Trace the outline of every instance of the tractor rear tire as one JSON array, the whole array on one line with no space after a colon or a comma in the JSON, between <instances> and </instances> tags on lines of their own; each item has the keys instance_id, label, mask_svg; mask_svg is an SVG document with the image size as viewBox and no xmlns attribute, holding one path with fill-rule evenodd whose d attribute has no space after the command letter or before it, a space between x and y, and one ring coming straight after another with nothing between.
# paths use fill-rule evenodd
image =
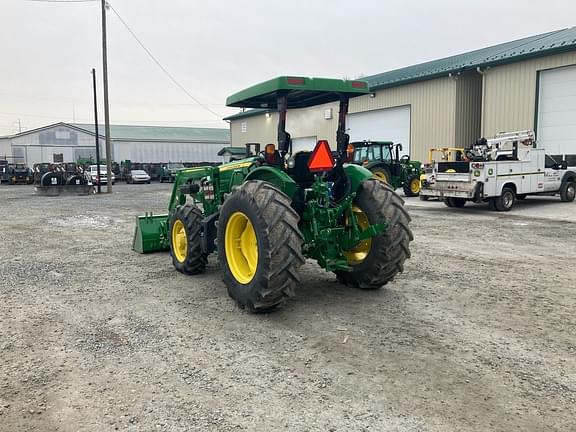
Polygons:
<instances>
[{"instance_id":1,"label":"tractor rear tire","mask_svg":"<svg viewBox=\"0 0 576 432\"><path fill-rule=\"evenodd\" d=\"M391 179L391 174L388 168L386 167L381 166L377 166L370 169L370 170L374 175L377 179L384 183L389 184Z\"/></svg>"},{"instance_id":2,"label":"tractor rear tire","mask_svg":"<svg viewBox=\"0 0 576 432\"><path fill-rule=\"evenodd\" d=\"M245 182L226 199L221 209L218 224L218 254L224 280L229 294L240 306L251 312L266 312L276 308L295 294L295 288L300 282L298 270L305 260L302 254L303 237L298 228L299 216L292 208L290 198L270 183L254 180Z\"/></svg>"},{"instance_id":3,"label":"tractor rear tire","mask_svg":"<svg viewBox=\"0 0 576 432\"><path fill-rule=\"evenodd\" d=\"M174 267L180 272L185 274L192 275L198 274L204 272L207 262L207 255L202 252L201 241L201 232L202 228L201 223L203 216L201 210L197 207L193 205L177 206L170 216L169 227L170 251Z\"/></svg>"},{"instance_id":4,"label":"tractor rear tire","mask_svg":"<svg viewBox=\"0 0 576 432\"><path fill-rule=\"evenodd\" d=\"M574 201L576 193L576 183L572 181L566 181L562 183L560 191L560 197L562 202L570 202Z\"/></svg>"},{"instance_id":5,"label":"tractor rear tire","mask_svg":"<svg viewBox=\"0 0 576 432\"><path fill-rule=\"evenodd\" d=\"M411 175L406 181L403 186L404 195L407 197L415 197L419 196L421 188L420 175Z\"/></svg>"},{"instance_id":6,"label":"tractor rear tire","mask_svg":"<svg viewBox=\"0 0 576 432\"><path fill-rule=\"evenodd\" d=\"M370 239L369 250L366 256L358 263L351 263L352 271L336 271L337 280L346 285L362 289L377 289L389 282L399 273L403 271L405 260L410 257L409 242L413 240L413 235L409 225L411 218L404 208L404 202L400 196L396 194L390 186L375 179L368 179L363 182L359 192L353 204L366 216L370 225L385 222L389 225L386 231Z\"/></svg>"}]
</instances>

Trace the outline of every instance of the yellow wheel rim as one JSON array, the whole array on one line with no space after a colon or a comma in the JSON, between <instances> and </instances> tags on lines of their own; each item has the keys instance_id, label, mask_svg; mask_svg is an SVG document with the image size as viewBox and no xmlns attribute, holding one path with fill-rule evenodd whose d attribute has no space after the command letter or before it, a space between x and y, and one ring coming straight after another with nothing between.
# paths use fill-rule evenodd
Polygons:
<instances>
[{"instance_id":1,"label":"yellow wheel rim","mask_svg":"<svg viewBox=\"0 0 576 432\"><path fill-rule=\"evenodd\" d=\"M230 217L226 226L225 233L225 252L228 265L234 277L239 283L248 284L253 278L256 272L258 261L258 248L256 235L253 227L247 216L241 212L235 212Z\"/></svg>"},{"instance_id":2,"label":"yellow wheel rim","mask_svg":"<svg viewBox=\"0 0 576 432\"><path fill-rule=\"evenodd\" d=\"M389 183L388 178L385 173L380 171L375 171L377 172L373 172L374 177L383 182L388 184Z\"/></svg>"},{"instance_id":3,"label":"yellow wheel rim","mask_svg":"<svg viewBox=\"0 0 576 432\"><path fill-rule=\"evenodd\" d=\"M410 184L410 189L412 193L416 194L420 192L421 186L420 180L417 178L413 178Z\"/></svg>"},{"instance_id":4,"label":"yellow wheel rim","mask_svg":"<svg viewBox=\"0 0 576 432\"><path fill-rule=\"evenodd\" d=\"M182 263L186 260L187 254L188 244L186 231L183 222L178 218L173 225L171 234L172 240L173 253L175 257L178 261Z\"/></svg>"},{"instance_id":5,"label":"yellow wheel rim","mask_svg":"<svg viewBox=\"0 0 576 432\"><path fill-rule=\"evenodd\" d=\"M369 254L371 247L371 238L360 241L354 248L343 252L348 262L348 264L353 265L361 263ZM357 206L353 206L352 210L358 226L363 231L371 225L366 214ZM349 216L346 216L345 221L346 225L350 224Z\"/></svg>"}]
</instances>

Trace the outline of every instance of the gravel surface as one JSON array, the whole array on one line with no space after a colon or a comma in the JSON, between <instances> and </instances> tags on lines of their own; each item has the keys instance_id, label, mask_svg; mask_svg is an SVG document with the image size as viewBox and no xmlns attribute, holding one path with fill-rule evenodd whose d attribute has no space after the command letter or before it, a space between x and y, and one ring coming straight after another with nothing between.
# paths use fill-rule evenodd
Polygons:
<instances>
[{"instance_id":1,"label":"gravel surface","mask_svg":"<svg viewBox=\"0 0 576 432\"><path fill-rule=\"evenodd\" d=\"M437 206L410 207L415 238L405 272L382 290L365 292L340 286L333 275L308 262L302 270L303 282L294 299L274 314L252 315L240 310L226 294L215 256L210 257L207 273L194 277L177 274L167 253L140 255L130 251L135 215L148 211L161 213L169 201L170 185L116 185L114 195L75 197L37 197L29 186L0 186L0 431L400 431L576 431L576 273L574 269L576 223ZM570 206L576 211L576 204L544 203L548 206Z\"/></svg>"}]
</instances>

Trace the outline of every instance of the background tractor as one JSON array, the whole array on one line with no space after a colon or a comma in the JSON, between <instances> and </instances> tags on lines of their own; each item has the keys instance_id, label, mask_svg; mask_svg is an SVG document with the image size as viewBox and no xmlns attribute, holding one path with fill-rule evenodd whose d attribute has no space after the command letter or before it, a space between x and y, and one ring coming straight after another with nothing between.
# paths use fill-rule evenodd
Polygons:
<instances>
[{"instance_id":1,"label":"background tractor","mask_svg":"<svg viewBox=\"0 0 576 432\"><path fill-rule=\"evenodd\" d=\"M402 188L406 197L411 197L418 196L421 188L420 184L421 166L420 162L410 160L409 155L399 156L402 149L402 145L387 141L362 141L358 142L353 142L354 150L353 162L361 165L370 170L380 180L391 185L395 189Z\"/></svg>"},{"instance_id":2,"label":"background tractor","mask_svg":"<svg viewBox=\"0 0 576 432\"><path fill-rule=\"evenodd\" d=\"M276 109L279 114L277 144L253 147L253 156L218 166L207 166L183 169L177 172L167 214L138 216L132 249L142 253L169 249L174 267L184 274L198 274L205 270L209 253L217 252L223 278L229 294L241 306L253 312L269 311L293 296L296 286L300 283L299 270L306 257L313 259L327 271L333 272L341 283L363 289L376 289L391 281L397 273L402 272L405 260L410 257L409 244L413 237L409 227L410 218L403 206L403 202L390 186L378 180L365 168L349 163L353 153L345 127L349 98L369 93L366 82L317 78L279 77L249 88L227 98L227 106ZM326 140L319 140L313 152L292 152L292 141L286 129L287 108L301 108L338 101L340 110L336 135L336 158Z\"/></svg>"}]
</instances>

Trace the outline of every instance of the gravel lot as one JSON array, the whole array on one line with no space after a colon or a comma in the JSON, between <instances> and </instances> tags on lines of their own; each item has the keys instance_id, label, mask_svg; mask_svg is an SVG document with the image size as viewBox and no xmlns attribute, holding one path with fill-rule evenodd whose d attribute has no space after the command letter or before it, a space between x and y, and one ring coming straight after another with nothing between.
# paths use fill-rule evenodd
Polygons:
<instances>
[{"instance_id":1,"label":"gravel lot","mask_svg":"<svg viewBox=\"0 0 576 432\"><path fill-rule=\"evenodd\" d=\"M447 209L442 205L409 200L415 238L406 271L381 291L365 292L340 286L331 275L310 262L303 267L303 284L289 305L271 315L251 315L239 309L226 294L215 257L211 257L206 274L194 278L175 272L167 253L139 255L130 250L135 216L149 209L160 214L169 200L170 185L118 185L113 196L37 197L30 186L0 186L0 431L276 431L576 431L576 222L539 218L536 203L529 212L498 214L481 209ZM549 216L555 207L563 214L576 214L576 203L564 204L557 201L541 204Z\"/></svg>"}]
</instances>

